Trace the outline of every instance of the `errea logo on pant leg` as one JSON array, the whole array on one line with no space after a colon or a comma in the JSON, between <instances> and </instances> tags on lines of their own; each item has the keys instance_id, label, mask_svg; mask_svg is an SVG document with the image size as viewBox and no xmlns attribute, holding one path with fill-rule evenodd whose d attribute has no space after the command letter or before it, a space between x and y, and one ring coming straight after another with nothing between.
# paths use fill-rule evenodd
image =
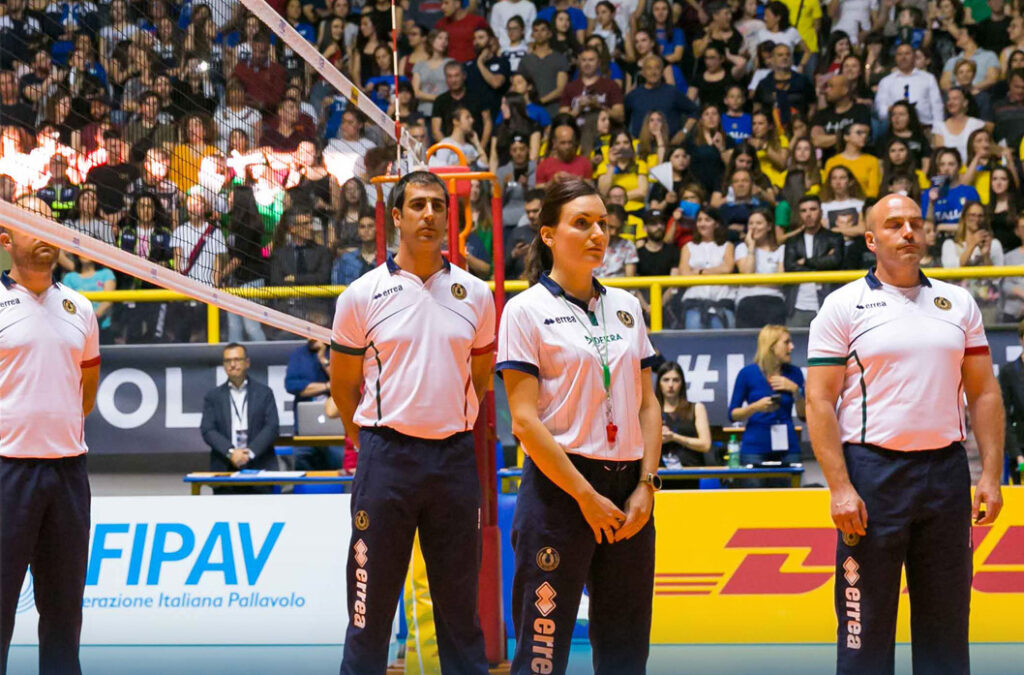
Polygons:
<instances>
[{"instance_id":1,"label":"errea logo on pant leg","mask_svg":"<svg viewBox=\"0 0 1024 675\"><path fill-rule=\"evenodd\" d=\"M844 592L845 601L846 635L846 646L850 649L860 649L862 645L861 635L862 631L861 614L861 591L855 587L860 578L859 573L859 564L850 555L844 562L842 566L844 570L844 578L849 585Z\"/></svg>"},{"instance_id":2,"label":"errea logo on pant leg","mask_svg":"<svg viewBox=\"0 0 1024 675\"><path fill-rule=\"evenodd\" d=\"M355 599L353 603L353 612L352 621L355 626L361 628L365 627L368 573L365 566L368 561L368 548L363 540L359 538L353 547L355 554L354 559L358 566L355 572L356 582L356 588Z\"/></svg>"}]
</instances>

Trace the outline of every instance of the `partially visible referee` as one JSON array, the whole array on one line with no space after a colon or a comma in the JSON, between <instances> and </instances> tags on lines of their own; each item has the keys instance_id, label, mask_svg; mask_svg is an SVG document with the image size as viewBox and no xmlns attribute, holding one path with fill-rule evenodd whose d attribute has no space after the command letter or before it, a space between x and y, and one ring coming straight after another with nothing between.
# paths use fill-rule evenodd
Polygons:
<instances>
[{"instance_id":1,"label":"partially visible referee","mask_svg":"<svg viewBox=\"0 0 1024 675\"><path fill-rule=\"evenodd\" d=\"M12 267L0 277L0 506L0 673L5 673L19 597L28 565L33 569L35 603L39 614L39 673L73 675L81 672L78 655L90 525L90 493L85 456L84 421L95 401L99 372L99 331L91 302L67 287L51 282L58 249L21 233L0 229L0 244L11 255ZM28 198L18 203L25 208L48 215L50 210L38 199Z\"/></svg>"},{"instance_id":2,"label":"partially visible referee","mask_svg":"<svg viewBox=\"0 0 1024 675\"><path fill-rule=\"evenodd\" d=\"M902 569L905 565L910 598L913 671L918 674L969 674L968 636L972 563L971 523L991 524L1002 507L1000 476L1003 464L1004 413L980 312L971 294L961 287L924 277L919 262L926 248L920 207L903 195L887 195L873 207L865 243L877 255L877 268L828 296L811 326L808 349L807 415L812 445L831 491L831 515L841 534L837 543L835 605L838 621L837 673L884 674L894 671L894 646ZM962 443L967 438L963 404L965 395L983 467L971 505L969 464Z\"/></svg>"}]
</instances>

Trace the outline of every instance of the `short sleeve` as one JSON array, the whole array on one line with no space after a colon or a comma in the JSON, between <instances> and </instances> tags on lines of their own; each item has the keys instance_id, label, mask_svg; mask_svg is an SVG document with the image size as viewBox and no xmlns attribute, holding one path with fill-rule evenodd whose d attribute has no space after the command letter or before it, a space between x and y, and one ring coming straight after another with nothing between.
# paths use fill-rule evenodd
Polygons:
<instances>
[{"instance_id":1,"label":"short sleeve","mask_svg":"<svg viewBox=\"0 0 1024 675\"><path fill-rule=\"evenodd\" d=\"M639 261L639 259L636 247L630 242L626 241L627 246L624 247L625 253L624 260L626 264L637 264Z\"/></svg>"},{"instance_id":2,"label":"short sleeve","mask_svg":"<svg viewBox=\"0 0 1024 675\"><path fill-rule=\"evenodd\" d=\"M526 307L522 303L512 302L506 306L502 316L499 334L496 372L507 370L515 370L539 377L539 355L538 350L539 342L535 326L528 315Z\"/></svg>"},{"instance_id":3,"label":"short sleeve","mask_svg":"<svg viewBox=\"0 0 1024 675\"><path fill-rule=\"evenodd\" d=\"M226 243L222 234L219 230L215 230L210 237L210 253L217 255L222 255L227 253Z\"/></svg>"},{"instance_id":4,"label":"short sleeve","mask_svg":"<svg viewBox=\"0 0 1024 675\"><path fill-rule=\"evenodd\" d=\"M849 352L849 326L839 310L834 294L826 298L821 309L811 324L808 341L808 366L822 366L845 365Z\"/></svg>"},{"instance_id":5,"label":"short sleeve","mask_svg":"<svg viewBox=\"0 0 1024 675\"><path fill-rule=\"evenodd\" d=\"M493 352L495 347L495 317L496 313L493 297L487 288L482 291L484 298L482 311L471 353L472 357Z\"/></svg>"},{"instance_id":6,"label":"short sleeve","mask_svg":"<svg viewBox=\"0 0 1024 675\"><path fill-rule=\"evenodd\" d=\"M351 287L340 295L337 302L332 332L332 350L351 355L362 355L367 348L362 303Z\"/></svg>"},{"instance_id":7,"label":"short sleeve","mask_svg":"<svg viewBox=\"0 0 1024 675\"><path fill-rule=\"evenodd\" d=\"M658 366L662 360L662 356L658 354L650 340L643 317L642 308L638 300L635 304L635 317L637 324L637 347L641 370Z\"/></svg>"},{"instance_id":8,"label":"short sleeve","mask_svg":"<svg viewBox=\"0 0 1024 675\"><path fill-rule=\"evenodd\" d=\"M965 292L961 294L967 304L967 310L964 315L965 345L965 356L988 354L990 350L984 328L982 315L976 302L970 293Z\"/></svg>"},{"instance_id":9,"label":"short sleeve","mask_svg":"<svg viewBox=\"0 0 1024 675\"><path fill-rule=\"evenodd\" d=\"M100 362L99 339L99 331L98 322L94 313L90 311L89 316L89 325L82 354L81 363L81 368L86 368L98 366Z\"/></svg>"}]
</instances>

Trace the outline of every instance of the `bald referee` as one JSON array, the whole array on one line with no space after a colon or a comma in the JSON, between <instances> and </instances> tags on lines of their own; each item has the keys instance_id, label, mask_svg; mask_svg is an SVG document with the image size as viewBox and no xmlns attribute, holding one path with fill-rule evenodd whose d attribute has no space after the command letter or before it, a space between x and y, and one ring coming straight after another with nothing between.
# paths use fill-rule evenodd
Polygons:
<instances>
[{"instance_id":1,"label":"bald referee","mask_svg":"<svg viewBox=\"0 0 1024 675\"><path fill-rule=\"evenodd\" d=\"M94 404L99 372L98 326L91 303L78 293L52 281L51 273L59 252L53 247L16 231L0 230L0 243L12 259L11 269L0 276L0 513L0 633L2 637L0 673L5 672L21 588L29 564L33 573L35 602L39 615L39 673L44 674L74 675L81 672L78 656L90 523L90 494L85 457L87 450L83 435L84 420ZM18 203L29 210L49 215L49 208L35 197Z\"/></svg>"},{"instance_id":2,"label":"bald referee","mask_svg":"<svg viewBox=\"0 0 1024 675\"><path fill-rule=\"evenodd\" d=\"M910 596L913 672L961 674L969 673L968 628L972 564L971 523L994 523L1002 504L999 479L1002 466L1004 413L979 309L967 289L925 277L918 266L926 246L920 207L904 195L887 195L873 207L865 243L877 255L877 268L828 296L811 326L808 349L807 412L812 446L831 490L831 516L841 534L837 544L835 603L838 621L837 673L892 673L901 570L905 566ZM983 466L972 505L968 462L962 442L967 438L963 405L965 395Z\"/></svg>"},{"instance_id":3,"label":"bald referee","mask_svg":"<svg viewBox=\"0 0 1024 675\"><path fill-rule=\"evenodd\" d=\"M478 582L480 494L472 432L480 397L490 384L495 337L495 306L488 285L444 259L441 252L447 226L448 193L438 176L422 171L409 173L396 183L390 195L391 214L401 234L398 254L352 283L337 301L330 366L331 393L349 438L356 439L359 453L352 497L352 536L348 562L349 623L340 672L353 675L384 675L392 622L409 564L414 535L418 529L435 616L439 657L443 674L487 674L483 636L476 611Z\"/></svg>"}]
</instances>

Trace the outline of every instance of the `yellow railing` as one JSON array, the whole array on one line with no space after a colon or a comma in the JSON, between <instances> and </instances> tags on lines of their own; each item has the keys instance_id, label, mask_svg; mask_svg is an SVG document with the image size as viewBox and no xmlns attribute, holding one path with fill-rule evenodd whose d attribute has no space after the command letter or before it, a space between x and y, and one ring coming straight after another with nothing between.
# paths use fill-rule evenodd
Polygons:
<instances>
[{"instance_id":1,"label":"yellow railing","mask_svg":"<svg viewBox=\"0 0 1024 675\"><path fill-rule=\"evenodd\" d=\"M804 283L825 283L838 284L850 282L865 275L863 270L825 272L803 272L768 274L738 274L644 277L616 277L602 280L607 286L628 289L648 289L650 293L651 331L656 332L663 329L663 293L664 289L708 285L788 285ZM298 297L337 297L346 286L289 286L278 287L222 289L226 292L241 297L264 300ZM189 300L189 296L176 292L157 289L86 292L87 299L98 302L165 302ZM945 280L984 278L1024 277L1024 266L1006 266L1002 267L932 268L923 270L928 277ZM220 343L220 323L219 310L214 306L207 306L208 343ZM528 286L526 281L513 280L504 282L506 292L524 291Z\"/></svg>"}]
</instances>

